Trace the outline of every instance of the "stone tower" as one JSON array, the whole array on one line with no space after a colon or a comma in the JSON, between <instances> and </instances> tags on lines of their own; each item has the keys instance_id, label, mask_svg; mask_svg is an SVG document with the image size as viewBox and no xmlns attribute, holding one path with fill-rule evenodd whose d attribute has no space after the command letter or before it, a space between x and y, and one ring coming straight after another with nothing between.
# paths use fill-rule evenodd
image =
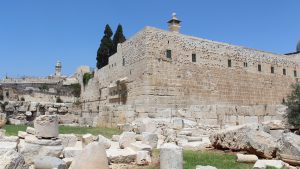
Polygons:
<instances>
[{"instance_id":1,"label":"stone tower","mask_svg":"<svg viewBox=\"0 0 300 169\"><path fill-rule=\"evenodd\" d=\"M179 33L180 29L181 25L180 27L180 22L182 21L178 20L177 16L176 18L176 13L172 13L172 17L171 20L170 20L167 22L169 27L169 31Z\"/></svg>"},{"instance_id":2,"label":"stone tower","mask_svg":"<svg viewBox=\"0 0 300 169\"><path fill-rule=\"evenodd\" d=\"M297 44L296 51L296 52L300 52L300 39Z\"/></svg>"},{"instance_id":3,"label":"stone tower","mask_svg":"<svg viewBox=\"0 0 300 169\"><path fill-rule=\"evenodd\" d=\"M55 72L54 76L56 77L60 77L61 76L61 72L62 66L60 61L57 61L56 65L55 66Z\"/></svg>"}]
</instances>

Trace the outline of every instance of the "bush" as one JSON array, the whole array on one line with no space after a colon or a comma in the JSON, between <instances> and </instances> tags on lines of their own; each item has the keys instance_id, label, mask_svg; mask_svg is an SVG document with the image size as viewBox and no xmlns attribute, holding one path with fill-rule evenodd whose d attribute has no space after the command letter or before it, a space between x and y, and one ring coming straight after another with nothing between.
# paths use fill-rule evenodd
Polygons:
<instances>
[{"instance_id":1,"label":"bush","mask_svg":"<svg viewBox=\"0 0 300 169\"><path fill-rule=\"evenodd\" d=\"M83 83L85 87L86 85L91 78L93 78L94 75L91 73L85 73L83 76Z\"/></svg>"},{"instance_id":2,"label":"bush","mask_svg":"<svg viewBox=\"0 0 300 169\"><path fill-rule=\"evenodd\" d=\"M288 122L292 125L296 126L300 126L300 84L296 83L298 84L293 84L292 87L293 89L291 93L287 98L286 102L284 103L288 108L287 112L287 116Z\"/></svg>"}]
</instances>

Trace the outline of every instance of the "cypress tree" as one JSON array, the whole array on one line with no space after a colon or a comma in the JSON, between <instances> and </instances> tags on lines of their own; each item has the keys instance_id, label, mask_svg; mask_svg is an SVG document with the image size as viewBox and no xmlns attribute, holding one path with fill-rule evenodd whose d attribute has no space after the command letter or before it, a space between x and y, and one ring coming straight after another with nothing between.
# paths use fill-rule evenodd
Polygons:
<instances>
[{"instance_id":1,"label":"cypress tree","mask_svg":"<svg viewBox=\"0 0 300 169\"><path fill-rule=\"evenodd\" d=\"M98 69L100 69L108 64L108 59L110 55L111 57L113 50L113 44L111 39L112 35L112 31L109 25L107 24L105 27L104 35L101 40L100 47L99 47L97 52L97 56L96 61L97 59L97 65L96 65Z\"/></svg>"},{"instance_id":2,"label":"cypress tree","mask_svg":"<svg viewBox=\"0 0 300 169\"><path fill-rule=\"evenodd\" d=\"M113 51L112 55L113 54L117 52L117 49L118 43L124 43L122 42L126 41L126 39L124 35L123 36L123 31L122 26L123 25L119 24L114 35L113 40Z\"/></svg>"}]
</instances>

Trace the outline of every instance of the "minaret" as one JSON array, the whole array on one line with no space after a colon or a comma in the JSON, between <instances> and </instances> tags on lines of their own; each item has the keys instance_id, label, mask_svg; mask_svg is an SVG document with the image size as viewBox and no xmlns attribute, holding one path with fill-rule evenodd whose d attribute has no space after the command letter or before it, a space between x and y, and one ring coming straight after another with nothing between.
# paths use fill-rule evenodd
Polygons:
<instances>
[{"instance_id":1,"label":"minaret","mask_svg":"<svg viewBox=\"0 0 300 169\"><path fill-rule=\"evenodd\" d=\"M172 13L172 19L167 22L169 27L169 31L179 33L180 29L181 25L180 27L180 22L182 21L178 20L177 16L176 18L176 13Z\"/></svg>"},{"instance_id":2,"label":"minaret","mask_svg":"<svg viewBox=\"0 0 300 169\"><path fill-rule=\"evenodd\" d=\"M300 39L297 44L296 51L296 52L300 52Z\"/></svg>"},{"instance_id":3,"label":"minaret","mask_svg":"<svg viewBox=\"0 0 300 169\"><path fill-rule=\"evenodd\" d=\"M55 72L54 76L57 77L61 77L61 68L62 70L61 62L59 61L57 61L55 68Z\"/></svg>"}]
</instances>

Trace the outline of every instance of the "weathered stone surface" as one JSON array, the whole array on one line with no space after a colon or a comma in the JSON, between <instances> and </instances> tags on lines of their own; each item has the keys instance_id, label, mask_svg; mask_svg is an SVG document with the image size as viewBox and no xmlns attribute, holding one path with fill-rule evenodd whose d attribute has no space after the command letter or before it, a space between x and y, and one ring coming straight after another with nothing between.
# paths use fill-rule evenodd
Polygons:
<instances>
[{"instance_id":1,"label":"weathered stone surface","mask_svg":"<svg viewBox=\"0 0 300 169\"><path fill-rule=\"evenodd\" d=\"M275 157L277 148L278 146L275 139L269 134L265 132L256 130L256 125L248 124L250 125L244 125L232 127L228 128L229 129L222 130L210 136L210 140L212 144L215 148L222 149L241 150L245 150L252 154L255 154L261 157L268 158L270 158Z\"/></svg>"},{"instance_id":2,"label":"weathered stone surface","mask_svg":"<svg viewBox=\"0 0 300 169\"><path fill-rule=\"evenodd\" d=\"M168 143L164 144L160 147L160 169L183 169L183 159L182 148L179 147L174 144Z\"/></svg>"},{"instance_id":3,"label":"weathered stone surface","mask_svg":"<svg viewBox=\"0 0 300 169\"><path fill-rule=\"evenodd\" d=\"M32 112L28 111L26 111L25 114L27 117L31 117L32 116Z\"/></svg>"},{"instance_id":4,"label":"weathered stone surface","mask_svg":"<svg viewBox=\"0 0 300 169\"><path fill-rule=\"evenodd\" d=\"M237 158L237 162L251 163L255 163L258 159L259 158L255 155L247 154L242 154L238 153L236 154Z\"/></svg>"},{"instance_id":5,"label":"weathered stone surface","mask_svg":"<svg viewBox=\"0 0 300 169\"><path fill-rule=\"evenodd\" d=\"M272 137L276 139L277 139L281 138L283 133L284 133L284 130L270 130L269 132Z\"/></svg>"},{"instance_id":6,"label":"weathered stone surface","mask_svg":"<svg viewBox=\"0 0 300 169\"><path fill-rule=\"evenodd\" d=\"M136 152L131 149L127 147L128 148L122 149L107 149L106 151L108 159L111 163L130 163L135 161L136 159Z\"/></svg>"},{"instance_id":7,"label":"weathered stone surface","mask_svg":"<svg viewBox=\"0 0 300 169\"><path fill-rule=\"evenodd\" d=\"M157 147L158 139L158 135L153 133L145 132L142 133L143 138L142 141L144 144L148 144L149 145L153 148L156 148Z\"/></svg>"},{"instance_id":8,"label":"weathered stone surface","mask_svg":"<svg viewBox=\"0 0 300 169\"><path fill-rule=\"evenodd\" d=\"M58 117L55 115L42 115L38 117L37 117L34 122L35 131L35 135L38 137L45 138L54 138L58 137L59 132L58 127Z\"/></svg>"},{"instance_id":9,"label":"weathered stone surface","mask_svg":"<svg viewBox=\"0 0 300 169\"><path fill-rule=\"evenodd\" d=\"M99 143L95 142L94 143L88 144L84 149L81 154L74 158L74 159L69 169L109 169L107 156L105 150L104 146Z\"/></svg>"},{"instance_id":10,"label":"weathered stone surface","mask_svg":"<svg viewBox=\"0 0 300 169\"><path fill-rule=\"evenodd\" d=\"M147 165L151 163L151 157L149 151L137 151L136 160L137 165Z\"/></svg>"},{"instance_id":11,"label":"weathered stone surface","mask_svg":"<svg viewBox=\"0 0 300 169\"><path fill-rule=\"evenodd\" d=\"M91 134L89 133L82 136L82 142L84 146L85 146L93 142L94 140L94 136Z\"/></svg>"},{"instance_id":12,"label":"weathered stone surface","mask_svg":"<svg viewBox=\"0 0 300 169\"><path fill-rule=\"evenodd\" d=\"M152 147L150 145L144 144L140 142L133 142L135 143L131 143L129 146L132 150L137 151L146 151L151 152L152 151Z\"/></svg>"},{"instance_id":13,"label":"weathered stone surface","mask_svg":"<svg viewBox=\"0 0 300 169\"><path fill-rule=\"evenodd\" d=\"M284 166L284 162L280 160L257 160L255 164L254 165L253 169L266 169L268 167L274 167L280 169L282 169Z\"/></svg>"},{"instance_id":14,"label":"weathered stone surface","mask_svg":"<svg viewBox=\"0 0 300 169\"><path fill-rule=\"evenodd\" d=\"M18 136L19 138L23 138L23 139L29 134L26 132L22 131L18 131Z\"/></svg>"},{"instance_id":15,"label":"weathered stone surface","mask_svg":"<svg viewBox=\"0 0 300 169\"><path fill-rule=\"evenodd\" d=\"M37 111L37 106L38 108L39 103L35 102L31 102L30 105L29 111L33 112Z\"/></svg>"},{"instance_id":16,"label":"weathered stone surface","mask_svg":"<svg viewBox=\"0 0 300 169\"><path fill-rule=\"evenodd\" d=\"M65 158L73 158L79 155L80 155L81 151L82 153L82 148L80 147L66 147L65 149L64 147L63 154Z\"/></svg>"},{"instance_id":17,"label":"weathered stone surface","mask_svg":"<svg viewBox=\"0 0 300 169\"><path fill-rule=\"evenodd\" d=\"M154 133L156 130L157 129L156 124L153 120L154 119L148 118L139 118L132 122L135 127L135 132L138 133L147 132Z\"/></svg>"},{"instance_id":18,"label":"weathered stone surface","mask_svg":"<svg viewBox=\"0 0 300 169\"><path fill-rule=\"evenodd\" d=\"M133 132L123 132L120 136L119 140L119 144L120 148L124 148L128 147L131 143L135 142L135 133Z\"/></svg>"},{"instance_id":19,"label":"weathered stone surface","mask_svg":"<svg viewBox=\"0 0 300 169\"><path fill-rule=\"evenodd\" d=\"M103 145L104 145L105 149L109 149L111 146L111 141L105 137L101 135L98 135L98 142Z\"/></svg>"},{"instance_id":20,"label":"weathered stone surface","mask_svg":"<svg viewBox=\"0 0 300 169\"><path fill-rule=\"evenodd\" d=\"M38 139L35 137L31 135L30 137L28 136L25 137L25 140L21 140L19 144L18 145L18 151L24 156L26 163L31 164L32 164L34 159L41 156L48 156L59 157L62 153L64 147L63 146L60 140Z\"/></svg>"},{"instance_id":21,"label":"weathered stone surface","mask_svg":"<svg viewBox=\"0 0 300 169\"><path fill-rule=\"evenodd\" d=\"M68 168L69 168L73 160L73 158L63 158L62 160L66 163L67 167Z\"/></svg>"},{"instance_id":22,"label":"weathered stone surface","mask_svg":"<svg viewBox=\"0 0 300 169\"><path fill-rule=\"evenodd\" d=\"M34 135L35 133L35 129L32 127L27 127L26 130L27 133L30 134Z\"/></svg>"},{"instance_id":23,"label":"weathered stone surface","mask_svg":"<svg viewBox=\"0 0 300 169\"><path fill-rule=\"evenodd\" d=\"M0 113L0 128L4 127L7 121L6 116L4 113Z\"/></svg>"},{"instance_id":24,"label":"weathered stone surface","mask_svg":"<svg viewBox=\"0 0 300 169\"><path fill-rule=\"evenodd\" d=\"M25 162L24 157L19 153L13 150L10 150L0 156L0 169L28 169L28 167Z\"/></svg>"},{"instance_id":25,"label":"weathered stone surface","mask_svg":"<svg viewBox=\"0 0 300 169\"><path fill-rule=\"evenodd\" d=\"M117 142L119 141L120 135L113 135L111 140Z\"/></svg>"},{"instance_id":26,"label":"weathered stone surface","mask_svg":"<svg viewBox=\"0 0 300 169\"><path fill-rule=\"evenodd\" d=\"M215 167L211 166L207 165L207 166L198 165L197 164L196 169L218 169Z\"/></svg>"},{"instance_id":27,"label":"weathered stone surface","mask_svg":"<svg viewBox=\"0 0 300 169\"><path fill-rule=\"evenodd\" d=\"M300 136L292 133L284 133L280 139L279 140L279 148L277 153L280 159L288 163L293 164L300 165Z\"/></svg>"},{"instance_id":28,"label":"weathered stone surface","mask_svg":"<svg viewBox=\"0 0 300 169\"><path fill-rule=\"evenodd\" d=\"M262 123L264 127L266 127L271 130L274 130L285 129L285 125L283 121L281 120L270 120L272 121L267 121Z\"/></svg>"},{"instance_id":29,"label":"weathered stone surface","mask_svg":"<svg viewBox=\"0 0 300 169\"><path fill-rule=\"evenodd\" d=\"M7 152L12 150L17 151L17 146L19 142L19 141L18 137L14 136L2 136L4 137L0 137L0 155L1 155Z\"/></svg>"},{"instance_id":30,"label":"weathered stone surface","mask_svg":"<svg viewBox=\"0 0 300 169\"><path fill-rule=\"evenodd\" d=\"M73 147L75 146L78 139L76 135L74 134L59 134L58 137L61 141L62 139L62 145L65 147Z\"/></svg>"},{"instance_id":31,"label":"weathered stone surface","mask_svg":"<svg viewBox=\"0 0 300 169\"><path fill-rule=\"evenodd\" d=\"M58 158L49 156L40 156L42 157L37 157L34 161L34 163L35 169L67 169L67 167L66 163L62 160Z\"/></svg>"}]
</instances>

